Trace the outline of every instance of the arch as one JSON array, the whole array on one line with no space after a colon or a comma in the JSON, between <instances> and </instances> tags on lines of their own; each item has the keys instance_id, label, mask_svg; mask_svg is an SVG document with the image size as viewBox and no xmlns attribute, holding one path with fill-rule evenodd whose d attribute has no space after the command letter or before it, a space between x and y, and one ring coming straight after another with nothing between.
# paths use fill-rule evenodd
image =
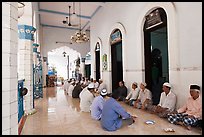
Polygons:
<instances>
[{"instance_id":1,"label":"arch","mask_svg":"<svg viewBox=\"0 0 204 137\"><path fill-rule=\"evenodd\" d=\"M176 10L174 4L171 2L150 2L144 7L139 16L137 19L136 27L140 33L137 33L136 35L136 39L137 45L142 45L137 48L142 52L139 52L141 59L139 63L141 64L142 68L142 81L146 80L145 79L145 75L144 70L145 70L144 57L143 52L144 54L144 36L143 27L145 23L145 16L150 13L154 10L158 8L163 8L166 13L167 17L167 26L168 44L168 49L169 53L174 53L173 55L169 54L169 70L178 68L179 64L180 64L178 59L179 55L178 56L179 51L178 46L178 34L176 26L177 19L176 16ZM169 80L170 82L170 79Z\"/></svg>"},{"instance_id":2,"label":"arch","mask_svg":"<svg viewBox=\"0 0 204 137\"><path fill-rule=\"evenodd\" d=\"M122 36L122 68L123 72L122 70L123 76L122 76L124 81L125 80L126 80L124 71L126 70L126 61L125 63L126 57L125 55L126 51L125 53L126 49L124 48L126 48L125 44L126 38L126 34L127 32L124 26L121 22L118 22L114 24L110 29L111 30L109 34L109 45L108 49L109 51L108 58L108 62L110 62L108 66L109 66L108 69L109 71L112 72L112 69L111 64L112 66L111 48L110 37L113 32L118 29L120 32ZM112 79L112 73L111 73L110 74L110 79ZM114 88L113 87L112 82L109 83L111 83L110 87Z\"/></svg>"},{"instance_id":3,"label":"arch","mask_svg":"<svg viewBox=\"0 0 204 137\"><path fill-rule=\"evenodd\" d=\"M94 62L95 66L95 78L93 79L97 79L95 80L99 81L101 74L101 67L100 69L101 63L101 57L100 53L101 55L100 51L101 53L100 46L99 42L96 42L95 47L95 51L94 49L95 53L94 51L95 55L95 64Z\"/></svg>"}]
</instances>

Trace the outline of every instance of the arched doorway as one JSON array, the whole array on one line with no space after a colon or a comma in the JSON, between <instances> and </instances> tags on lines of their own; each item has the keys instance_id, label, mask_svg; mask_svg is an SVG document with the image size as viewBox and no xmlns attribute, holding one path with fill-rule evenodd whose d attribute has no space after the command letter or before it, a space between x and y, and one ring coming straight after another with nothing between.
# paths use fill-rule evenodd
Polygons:
<instances>
[{"instance_id":1,"label":"arched doorway","mask_svg":"<svg viewBox=\"0 0 204 137\"><path fill-rule=\"evenodd\" d=\"M160 97L162 90L162 84L167 81L168 83L169 79L169 72L168 53L168 49L167 22L167 17L165 11L161 8L157 8L147 15L146 18L143 30L144 30L144 47L145 67L145 81L147 84L147 88L151 90L152 92L152 96L153 104L155 105L159 103Z\"/></svg>"},{"instance_id":2,"label":"arched doorway","mask_svg":"<svg viewBox=\"0 0 204 137\"><path fill-rule=\"evenodd\" d=\"M116 30L112 32L111 37L111 42L110 40L111 48L111 60L112 64L111 62L112 72L112 90L116 89L118 86L118 82L122 80L123 80L123 65L122 58L123 60L122 53L122 35L119 29L116 29Z\"/></svg>"},{"instance_id":3,"label":"arched doorway","mask_svg":"<svg viewBox=\"0 0 204 137\"><path fill-rule=\"evenodd\" d=\"M95 52L95 63L96 67L95 65L96 71L96 80L99 81L100 77L100 46L99 42L96 43Z\"/></svg>"}]
</instances>

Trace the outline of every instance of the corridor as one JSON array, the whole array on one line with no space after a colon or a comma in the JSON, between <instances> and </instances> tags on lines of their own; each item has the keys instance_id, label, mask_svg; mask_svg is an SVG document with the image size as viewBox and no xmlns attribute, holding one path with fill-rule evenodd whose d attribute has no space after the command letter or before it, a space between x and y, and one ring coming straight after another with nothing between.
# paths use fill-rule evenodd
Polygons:
<instances>
[{"instance_id":1,"label":"corridor","mask_svg":"<svg viewBox=\"0 0 204 137\"><path fill-rule=\"evenodd\" d=\"M158 105L161 99L162 101L163 84L167 82L170 86L166 88L168 93L174 93L176 97L176 101L172 103L172 110L179 110L192 97L191 92L191 85L196 85L195 90L198 94L192 101L198 103L189 109L195 111L195 115L191 113L187 114L192 115L202 121L202 73L202 29L202 2L196 2L91 2L67 2L2 2L2 118L2 135L32 135L36 134L43 135L52 135L56 134L65 135L77 134L82 135L98 134L103 135L118 135L122 134L145 135L198 135L202 134L202 130L194 128L190 131L180 126L174 125L170 123L166 120L142 110L136 109L120 102L123 107L131 114L139 116L133 125L126 127L114 132L107 132L102 129L99 121L92 120L90 114L82 112L79 107L80 100L72 98L64 93L63 84L67 85L66 90L71 92L77 82L83 82L83 88L93 82L95 91L100 85L103 89L107 89L107 93L113 93L118 88L120 80L126 88L125 92L129 93L133 92L133 83L138 83L138 89L141 82L152 93L151 98L153 105ZM145 123L148 119L156 121L152 126ZM164 132L165 128L173 128L176 132ZM170 108L166 106L162 104L162 107ZM191 105L195 103L188 103Z\"/></svg>"},{"instance_id":2,"label":"corridor","mask_svg":"<svg viewBox=\"0 0 204 137\"><path fill-rule=\"evenodd\" d=\"M190 131L182 127L176 125L170 124L167 120L159 118L158 116L145 112L141 110L135 109L125 104L121 103L124 108L130 113L138 116L138 118L134 124L128 127L123 127L117 131L111 132L105 131L100 127L100 122L95 120L91 119L90 113L80 112L79 103L79 99L73 99L72 97L65 95L64 91L62 87L55 87L57 88L51 87L53 88L44 88L44 98L42 98L35 100L35 107L37 111L36 113L27 117L25 124L22 130L21 135L120 135L124 134L129 135L198 135L202 134L201 130L197 129L193 129ZM169 127L174 128L175 132L166 133L163 129ZM146 125L145 122L147 120L154 120L156 124L152 125Z\"/></svg>"}]
</instances>

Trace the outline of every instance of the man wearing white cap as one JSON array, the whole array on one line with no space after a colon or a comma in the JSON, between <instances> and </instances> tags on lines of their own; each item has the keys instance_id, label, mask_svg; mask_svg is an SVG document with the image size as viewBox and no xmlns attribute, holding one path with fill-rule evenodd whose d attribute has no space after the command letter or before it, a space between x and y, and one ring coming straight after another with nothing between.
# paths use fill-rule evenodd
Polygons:
<instances>
[{"instance_id":1,"label":"man wearing white cap","mask_svg":"<svg viewBox=\"0 0 204 137\"><path fill-rule=\"evenodd\" d=\"M99 78L99 86L97 90L98 94L99 93L103 90L101 89L106 89L106 85L101 78L100 80Z\"/></svg>"},{"instance_id":2,"label":"man wearing white cap","mask_svg":"<svg viewBox=\"0 0 204 137\"><path fill-rule=\"evenodd\" d=\"M200 95L200 86L193 84L194 85L190 85L190 96L185 104L175 112L169 113L167 116L169 122L174 124L178 124L184 126L189 130L191 129L191 126L195 126L197 125L199 120L202 120L202 99Z\"/></svg>"},{"instance_id":3,"label":"man wearing white cap","mask_svg":"<svg viewBox=\"0 0 204 137\"><path fill-rule=\"evenodd\" d=\"M142 109L146 109L146 108L148 104L152 104L152 94L150 90L146 88L146 83L144 82L143 81L140 85L140 90L141 88L138 99L135 101L134 106L135 108Z\"/></svg>"},{"instance_id":4,"label":"man wearing white cap","mask_svg":"<svg viewBox=\"0 0 204 137\"><path fill-rule=\"evenodd\" d=\"M88 88L84 88L79 95L80 101L80 107L81 111L86 112L90 112L90 107L94 99L94 94L93 96L94 89L94 85L95 84L91 83L86 87Z\"/></svg>"},{"instance_id":5,"label":"man wearing white cap","mask_svg":"<svg viewBox=\"0 0 204 137\"><path fill-rule=\"evenodd\" d=\"M72 93L75 86L75 82L73 81L72 80L68 89L68 95L71 96L72 96Z\"/></svg>"},{"instance_id":6,"label":"man wearing white cap","mask_svg":"<svg viewBox=\"0 0 204 137\"><path fill-rule=\"evenodd\" d=\"M176 104L176 95L172 92L171 88L171 84L170 84L167 82L166 81L163 85L163 88L162 88L164 92L161 93L160 100L159 104L157 106L153 105L151 105L147 106L147 110L151 111L151 112L160 115L158 116L165 118L163 117L167 117L167 114L174 111Z\"/></svg>"},{"instance_id":7,"label":"man wearing white cap","mask_svg":"<svg viewBox=\"0 0 204 137\"><path fill-rule=\"evenodd\" d=\"M107 91L106 89L102 89L102 91L101 91L99 96L95 97L91 105L91 117L96 120L100 120L101 118L103 106L105 102L105 98L107 97Z\"/></svg>"},{"instance_id":8,"label":"man wearing white cap","mask_svg":"<svg viewBox=\"0 0 204 137\"><path fill-rule=\"evenodd\" d=\"M128 105L133 106L133 102L136 101L136 100L138 97L140 90L137 86L137 83L135 82L133 83L132 84L132 89L125 99L125 103L130 104Z\"/></svg>"}]
</instances>

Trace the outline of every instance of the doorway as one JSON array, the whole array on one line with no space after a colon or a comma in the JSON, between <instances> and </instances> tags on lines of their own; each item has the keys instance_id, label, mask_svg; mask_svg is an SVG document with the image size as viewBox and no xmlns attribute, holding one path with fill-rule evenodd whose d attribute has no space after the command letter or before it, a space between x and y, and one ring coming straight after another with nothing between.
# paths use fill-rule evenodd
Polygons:
<instances>
[{"instance_id":1,"label":"doorway","mask_svg":"<svg viewBox=\"0 0 204 137\"><path fill-rule=\"evenodd\" d=\"M86 64L85 67L85 77L89 79L90 81L91 69L91 64Z\"/></svg>"},{"instance_id":2,"label":"doorway","mask_svg":"<svg viewBox=\"0 0 204 137\"><path fill-rule=\"evenodd\" d=\"M169 82L169 73L168 52L168 46L167 25L167 20L165 11L161 8L158 8L150 13L152 18L155 15L154 21L158 18L158 14L160 18L160 21L156 22L153 22L157 24L153 24L150 20L146 19L144 27L144 47L145 67L145 81L147 84L147 88L152 92L152 96L153 104L156 105L159 103L162 90L162 86L164 82ZM153 27L149 26L152 25Z\"/></svg>"},{"instance_id":3,"label":"doorway","mask_svg":"<svg viewBox=\"0 0 204 137\"><path fill-rule=\"evenodd\" d=\"M95 57L96 71L96 79L99 83L100 75L100 46L98 41L96 44L95 53Z\"/></svg>"},{"instance_id":4,"label":"doorway","mask_svg":"<svg viewBox=\"0 0 204 137\"><path fill-rule=\"evenodd\" d=\"M112 72L112 90L116 89L118 86L119 81L122 81L123 79L123 65L122 58L123 60L122 53L122 38L120 30L119 31L118 29L114 31L111 36L111 60L112 64L111 62Z\"/></svg>"}]
</instances>

